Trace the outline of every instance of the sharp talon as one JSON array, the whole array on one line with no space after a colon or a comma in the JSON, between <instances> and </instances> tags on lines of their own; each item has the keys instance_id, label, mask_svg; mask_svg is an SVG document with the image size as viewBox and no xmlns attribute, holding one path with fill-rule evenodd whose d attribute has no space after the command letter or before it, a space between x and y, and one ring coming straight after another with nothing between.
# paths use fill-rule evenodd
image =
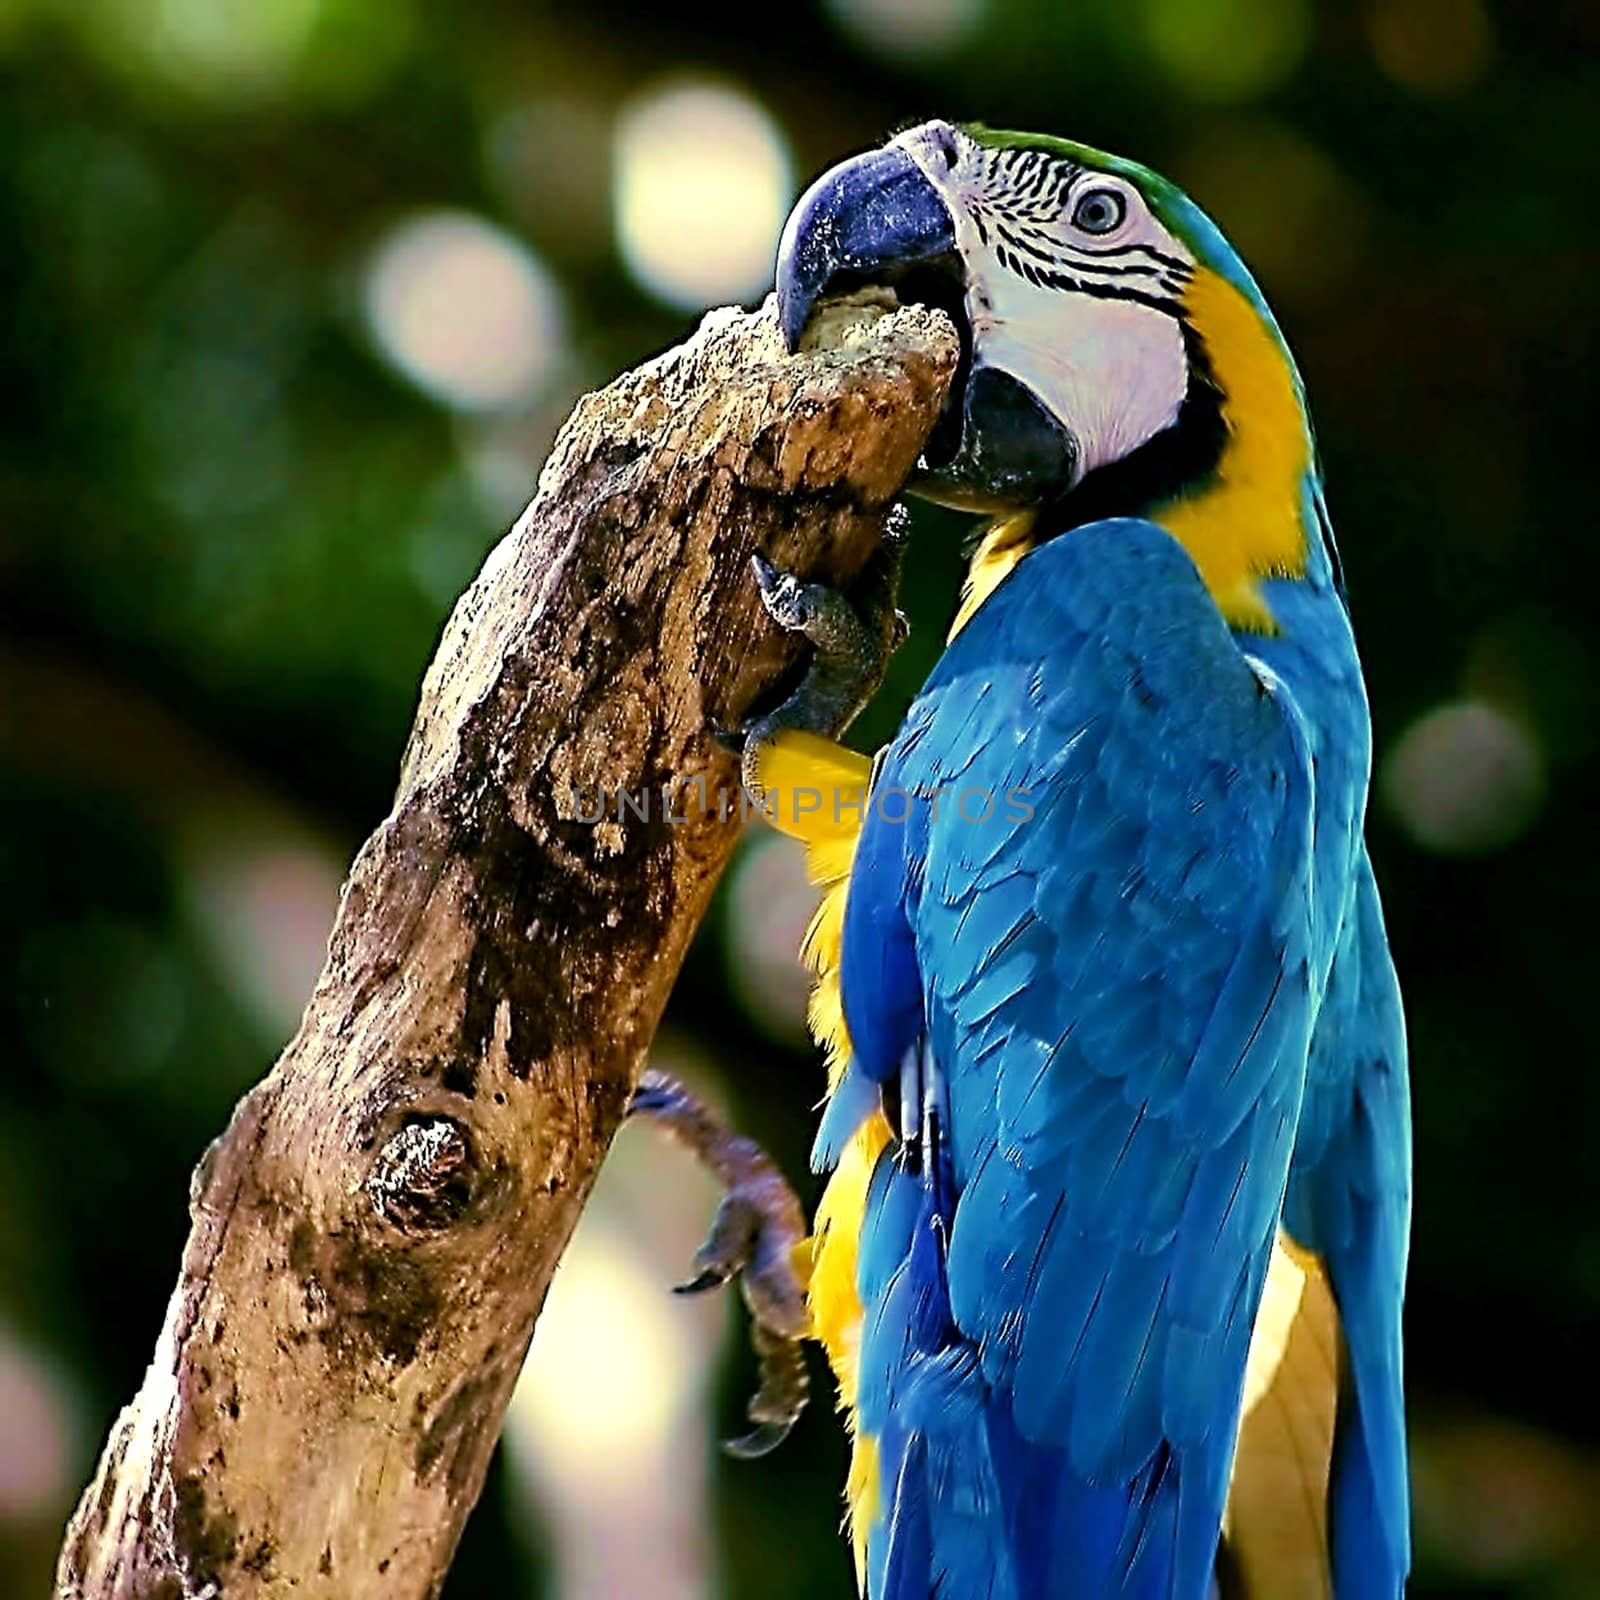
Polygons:
<instances>
[{"instance_id":1,"label":"sharp talon","mask_svg":"<svg viewBox=\"0 0 1600 1600\"><path fill-rule=\"evenodd\" d=\"M764 607L771 618L787 631L804 631L812 621L813 609L808 599L808 586L794 575L779 568L758 552L752 555L751 562Z\"/></svg>"},{"instance_id":2,"label":"sharp talon","mask_svg":"<svg viewBox=\"0 0 1600 1600\"><path fill-rule=\"evenodd\" d=\"M681 1086L655 1069L646 1068L632 1094L625 1114L630 1117L637 1114L660 1115L672 1109L683 1093Z\"/></svg>"},{"instance_id":3,"label":"sharp talon","mask_svg":"<svg viewBox=\"0 0 1600 1600\"><path fill-rule=\"evenodd\" d=\"M750 1432L737 1438L723 1441L722 1449L728 1456L742 1460L754 1460L768 1455L782 1444L792 1430L792 1422L761 1424Z\"/></svg>"},{"instance_id":4,"label":"sharp talon","mask_svg":"<svg viewBox=\"0 0 1600 1600\"><path fill-rule=\"evenodd\" d=\"M709 1268L702 1271L692 1280L674 1286L673 1293L686 1296L699 1294L723 1286L728 1280L728 1275L714 1268Z\"/></svg>"},{"instance_id":5,"label":"sharp talon","mask_svg":"<svg viewBox=\"0 0 1600 1600\"><path fill-rule=\"evenodd\" d=\"M769 615L773 614L785 587L785 581L789 576L758 552L751 555L751 564L763 604Z\"/></svg>"}]
</instances>

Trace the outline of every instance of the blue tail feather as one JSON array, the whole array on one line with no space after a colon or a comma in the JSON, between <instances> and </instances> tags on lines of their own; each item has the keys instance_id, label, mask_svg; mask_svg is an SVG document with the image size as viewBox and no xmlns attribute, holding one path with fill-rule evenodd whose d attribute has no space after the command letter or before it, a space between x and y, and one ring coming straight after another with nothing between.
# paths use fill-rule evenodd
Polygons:
<instances>
[{"instance_id":1,"label":"blue tail feather","mask_svg":"<svg viewBox=\"0 0 1600 1600\"><path fill-rule=\"evenodd\" d=\"M985 1378L979 1351L959 1334L950 1311L943 1238L930 1183L904 1167L892 1146L873 1175L863 1229L860 1275L868 1309L861 1350L860 1411L862 1427L877 1438L884 1494L884 1512L868 1533L868 1600L1026 1600L1059 1592L1120 1600L1201 1600L1174 1585L1183 1511L1208 1499L1210 1460L1192 1462L1197 1480L1186 1497L1178 1455L1163 1442L1127 1480L1094 1484L1073 1473L1067 1450L1030 1442L1016 1425L1012 1386Z\"/></svg>"}]
</instances>

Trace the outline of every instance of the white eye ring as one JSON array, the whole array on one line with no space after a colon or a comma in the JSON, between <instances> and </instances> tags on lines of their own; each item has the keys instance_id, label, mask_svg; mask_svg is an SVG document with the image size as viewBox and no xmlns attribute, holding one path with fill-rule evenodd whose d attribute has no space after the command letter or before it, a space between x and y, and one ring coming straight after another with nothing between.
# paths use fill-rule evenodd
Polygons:
<instances>
[{"instance_id":1,"label":"white eye ring","mask_svg":"<svg viewBox=\"0 0 1600 1600\"><path fill-rule=\"evenodd\" d=\"M1085 192L1075 202L1071 218L1073 226L1085 233L1097 236L1110 234L1123 224L1127 214L1127 203L1121 192L1110 187L1096 187Z\"/></svg>"}]
</instances>

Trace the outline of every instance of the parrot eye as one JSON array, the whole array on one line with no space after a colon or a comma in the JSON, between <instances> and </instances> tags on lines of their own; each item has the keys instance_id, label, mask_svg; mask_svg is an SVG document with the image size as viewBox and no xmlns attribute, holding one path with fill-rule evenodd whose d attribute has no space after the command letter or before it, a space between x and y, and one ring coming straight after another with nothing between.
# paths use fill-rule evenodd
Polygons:
<instances>
[{"instance_id":1,"label":"parrot eye","mask_svg":"<svg viewBox=\"0 0 1600 1600\"><path fill-rule=\"evenodd\" d=\"M1126 204L1122 195L1114 189L1094 189L1081 196L1075 205L1072 216L1072 224L1083 232L1093 235L1107 235L1121 225L1126 215Z\"/></svg>"}]
</instances>

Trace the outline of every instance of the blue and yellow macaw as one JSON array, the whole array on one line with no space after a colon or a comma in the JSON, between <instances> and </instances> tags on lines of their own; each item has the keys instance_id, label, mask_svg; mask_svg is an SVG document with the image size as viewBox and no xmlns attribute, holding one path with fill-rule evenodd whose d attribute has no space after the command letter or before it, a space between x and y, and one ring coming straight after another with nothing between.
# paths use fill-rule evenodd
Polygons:
<instances>
[{"instance_id":1,"label":"blue and yellow macaw","mask_svg":"<svg viewBox=\"0 0 1600 1600\"><path fill-rule=\"evenodd\" d=\"M1400 1318L1409 1224L1409 1113L1401 1006L1362 830L1371 756L1367 705L1299 376L1261 292L1215 226L1180 190L1146 169L1074 143L933 121L824 174L792 214L778 258L778 312L793 345L824 298L868 286L947 309L961 330L963 357L949 411L927 450L920 491L989 516L947 648L874 769L795 713L755 727L746 762L778 822L804 837L824 898L807 945L832 1088L817 1151L833 1174L814 1224L809 1277L810 1324L828 1348L855 1435L848 1499L862 1590L872 1600L1250 1596L1373 1600L1402 1593L1409 1541ZM827 595L763 567L769 609L823 644ZM833 797L822 807L785 803L801 789Z\"/></svg>"}]
</instances>

